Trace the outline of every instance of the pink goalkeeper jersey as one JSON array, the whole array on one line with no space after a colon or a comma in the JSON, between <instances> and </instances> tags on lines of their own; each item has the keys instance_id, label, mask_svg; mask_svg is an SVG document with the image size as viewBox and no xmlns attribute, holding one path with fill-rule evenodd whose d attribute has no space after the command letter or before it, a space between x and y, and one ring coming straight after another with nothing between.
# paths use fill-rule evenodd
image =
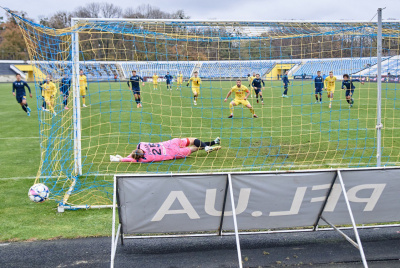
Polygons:
<instances>
[{"instance_id":1,"label":"pink goalkeeper jersey","mask_svg":"<svg viewBox=\"0 0 400 268\"><path fill-rule=\"evenodd\" d=\"M121 159L121 162L144 162L142 163L170 160L175 159L184 158L192 153L189 147L185 147L189 145L189 139L180 139L176 138L171 140L163 142L157 143L148 143L142 142L138 144L136 149L140 149L144 151L144 158L137 160L134 159L130 156Z\"/></svg>"}]
</instances>

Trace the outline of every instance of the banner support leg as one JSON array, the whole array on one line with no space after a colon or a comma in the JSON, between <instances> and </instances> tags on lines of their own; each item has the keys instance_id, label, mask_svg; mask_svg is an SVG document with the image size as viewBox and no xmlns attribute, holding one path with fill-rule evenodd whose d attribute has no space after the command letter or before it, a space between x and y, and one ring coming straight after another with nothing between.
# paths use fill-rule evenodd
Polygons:
<instances>
[{"instance_id":1,"label":"banner support leg","mask_svg":"<svg viewBox=\"0 0 400 268\"><path fill-rule=\"evenodd\" d=\"M368 266L365 255L360 238L358 232L356 224L354 218L351 208L348 198L344 183L342 178L340 170L338 170L337 173L338 178L341 185L342 191L350 217L352 224L355 236L356 236L357 245L358 245L363 264L365 268L368 268Z\"/></svg>"},{"instance_id":2,"label":"banner support leg","mask_svg":"<svg viewBox=\"0 0 400 268\"><path fill-rule=\"evenodd\" d=\"M222 232L223 224L224 215L226 207L226 202L228 189L229 183L228 177L227 177L225 189L223 204L221 215L220 224L218 232L219 237L220 236L222 236Z\"/></svg>"},{"instance_id":3,"label":"banner support leg","mask_svg":"<svg viewBox=\"0 0 400 268\"><path fill-rule=\"evenodd\" d=\"M238 258L239 263L239 267L242 268L242 260L240 244L238 231L236 214L235 207L235 205L233 191L231 176L230 172L228 175L228 178L229 186L231 202L233 219L234 225L236 242Z\"/></svg>"},{"instance_id":4,"label":"banner support leg","mask_svg":"<svg viewBox=\"0 0 400 268\"><path fill-rule=\"evenodd\" d=\"M313 231L316 231L318 227L320 219L322 218L322 214L325 208L328 201L333 188L337 178L337 171L333 179L327 195L322 206L320 210L317 218L313 226Z\"/></svg>"}]
</instances>

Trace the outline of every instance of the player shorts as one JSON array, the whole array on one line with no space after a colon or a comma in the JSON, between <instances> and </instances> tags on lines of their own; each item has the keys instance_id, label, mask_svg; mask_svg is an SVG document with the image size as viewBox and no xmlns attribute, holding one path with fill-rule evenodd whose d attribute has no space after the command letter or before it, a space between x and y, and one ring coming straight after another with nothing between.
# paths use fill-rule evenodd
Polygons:
<instances>
[{"instance_id":1,"label":"player shorts","mask_svg":"<svg viewBox=\"0 0 400 268\"><path fill-rule=\"evenodd\" d=\"M140 88L132 88L133 95L134 94L140 95Z\"/></svg>"},{"instance_id":2,"label":"player shorts","mask_svg":"<svg viewBox=\"0 0 400 268\"><path fill-rule=\"evenodd\" d=\"M82 96L86 96L86 87L80 87L80 95Z\"/></svg>"},{"instance_id":3,"label":"player shorts","mask_svg":"<svg viewBox=\"0 0 400 268\"><path fill-rule=\"evenodd\" d=\"M193 94L197 94L197 96L200 92L200 88L198 87L192 87L192 90Z\"/></svg>"},{"instance_id":4,"label":"player shorts","mask_svg":"<svg viewBox=\"0 0 400 268\"><path fill-rule=\"evenodd\" d=\"M24 95L16 95L16 99L18 103L20 103L24 100L26 100L26 96Z\"/></svg>"},{"instance_id":5,"label":"player shorts","mask_svg":"<svg viewBox=\"0 0 400 268\"><path fill-rule=\"evenodd\" d=\"M188 147L190 143L190 140L187 138L182 139L176 138L175 138L171 140L171 146L173 146L177 147L176 150L176 158L183 158L190 155L191 153L191 149Z\"/></svg>"},{"instance_id":6,"label":"player shorts","mask_svg":"<svg viewBox=\"0 0 400 268\"><path fill-rule=\"evenodd\" d=\"M156 86L158 85L158 83L154 83L153 81L153 85Z\"/></svg>"},{"instance_id":7,"label":"player shorts","mask_svg":"<svg viewBox=\"0 0 400 268\"><path fill-rule=\"evenodd\" d=\"M346 90L345 94L347 98L349 95L351 98L352 94L353 96L354 90Z\"/></svg>"},{"instance_id":8,"label":"player shorts","mask_svg":"<svg viewBox=\"0 0 400 268\"><path fill-rule=\"evenodd\" d=\"M250 102L247 100L238 100L236 99L232 101L237 105L242 104L245 106L250 105Z\"/></svg>"},{"instance_id":9,"label":"player shorts","mask_svg":"<svg viewBox=\"0 0 400 268\"><path fill-rule=\"evenodd\" d=\"M315 89L315 94L322 94L322 89Z\"/></svg>"},{"instance_id":10,"label":"player shorts","mask_svg":"<svg viewBox=\"0 0 400 268\"><path fill-rule=\"evenodd\" d=\"M257 89L259 88L255 89L254 90L256 94L259 94L261 91L261 89Z\"/></svg>"},{"instance_id":11,"label":"player shorts","mask_svg":"<svg viewBox=\"0 0 400 268\"><path fill-rule=\"evenodd\" d=\"M182 85L182 81L178 80L177 83L177 85Z\"/></svg>"},{"instance_id":12,"label":"player shorts","mask_svg":"<svg viewBox=\"0 0 400 268\"><path fill-rule=\"evenodd\" d=\"M68 97L69 95L69 90L64 90L66 91L61 91L61 92L64 97Z\"/></svg>"}]
</instances>

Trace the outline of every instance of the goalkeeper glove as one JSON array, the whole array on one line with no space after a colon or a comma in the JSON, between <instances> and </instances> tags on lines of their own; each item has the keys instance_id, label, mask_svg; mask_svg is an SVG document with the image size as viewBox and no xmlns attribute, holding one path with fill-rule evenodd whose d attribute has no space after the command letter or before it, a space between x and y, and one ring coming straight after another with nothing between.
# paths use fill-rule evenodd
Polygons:
<instances>
[{"instance_id":1,"label":"goalkeeper glove","mask_svg":"<svg viewBox=\"0 0 400 268\"><path fill-rule=\"evenodd\" d=\"M120 162L120 161L122 157L118 155L115 156L111 155L110 156L110 162Z\"/></svg>"}]
</instances>

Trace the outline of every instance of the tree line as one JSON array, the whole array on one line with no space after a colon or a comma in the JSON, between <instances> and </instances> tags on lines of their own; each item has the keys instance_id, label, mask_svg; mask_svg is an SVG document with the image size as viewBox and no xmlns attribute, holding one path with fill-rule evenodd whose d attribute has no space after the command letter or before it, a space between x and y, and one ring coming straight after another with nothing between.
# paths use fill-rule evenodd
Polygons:
<instances>
[{"instance_id":1,"label":"tree line","mask_svg":"<svg viewBox=\"0 0 400 268\"><path fill-rule=\"evenodd\" d=\"M37 22L40 24L50 28L61 29L66 28L71 26L71 17L90 18L126 18L149 19L189 19L190 17L186 15L184 10L179 10L172 12L166 12L157 7L143 4L135 8L131 8L123 9L120 7L111 3L102 2L102 3L93 2L86 5L75 8L72 12L64 11L58 11L50 16L40 16ZM12 17L9 14L6 20L0 20L0 60L28 60L29 58L28 52L20 30L18 26ZM35 20L29 17L27 13L23 11L12 11L22 17L35 22Z\"/></svg>"},{"instance_id":2,"label":"tree line","mask_svg":"<svg viewBox=\"0 0 400 268\"><path fill-rule=\"evenodd\" d=\"M292 59L362 57L376 57L376 37L372 29L354 30L331 29L313 24L298 25L289 23L280 27L270 27L255 35L242 26L226 25L211 22L207 27L195 27L185 24L174 26L163 27L158 24L146 24L145 26L134 24L122 25L128 29L128 34L123 34L117 31L113 33L96 28L87 30L79 35L81 56L80 60L164 61L245 60ZM148 19L190 19L182 9L174 12L166 12L157 7L146 5L124 9L111 3L91 3L77 8L71 12L59 11L48 17L39 17L39 23L50 28L61 29L71 27L71 17L88 18L125 18ZM9 17L7 21L1 24L0 33L0 59L19 59L28 60L28 55L25 44L17 24ZM400 44L399 39L392 38L383 40L384 56L398 55ZM44 59L54 59L55 52L47 48L42 47L40 52ZM69 60L68 48L64 56L61 52L57 60ZM49 46L57 47L61 45L48 43L53 41L46 40ZM66 44L71 41L67 39L58 42ZM21 16L28 18L26 14L22 12ZM334 30L338 33L326 33Z\"/></svg>"}]
</instances>

